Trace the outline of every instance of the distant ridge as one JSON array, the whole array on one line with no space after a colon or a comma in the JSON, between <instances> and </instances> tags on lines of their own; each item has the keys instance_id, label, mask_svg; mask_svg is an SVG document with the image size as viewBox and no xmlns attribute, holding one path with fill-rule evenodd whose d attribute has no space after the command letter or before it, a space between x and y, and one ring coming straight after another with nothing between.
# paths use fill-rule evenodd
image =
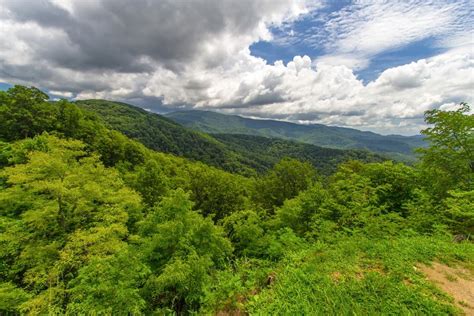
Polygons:
<instances>
[{"instance_id":1,"label":"distant ridge","mask_svg":"<svg viewBox=\"0 0 474 316\"><path fill-rule=\"evenodd\" d=\"M422 136L381 135L376 133L349 128L329 126L318 124L305 125L288 122L277 121L273 120L252 119L234 115L226 115L209 111L202 111L193 110L189 111L179 111L166 114L164 115L183 125L193 129L212 134L217 133L254 135L294 140L319 146L342 149L365 149L381 153L388 154L395 158L411 160L415 157L413 151L416 148L426 146Z\"/></svg>"}]
</instances>

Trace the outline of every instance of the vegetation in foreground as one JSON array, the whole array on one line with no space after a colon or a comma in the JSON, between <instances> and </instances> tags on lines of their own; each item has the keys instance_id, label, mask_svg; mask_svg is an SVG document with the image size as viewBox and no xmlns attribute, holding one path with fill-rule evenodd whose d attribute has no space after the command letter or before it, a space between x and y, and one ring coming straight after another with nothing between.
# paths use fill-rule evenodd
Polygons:
<instances>
[{"instance_id":1,"label":"vegetation in foreground","mask_svg":"<svg viewBox=\"0 0 474 316\"><path fill-rule=\"evenodd\" d=\"M318 174L311 164L288 158L283 159L264 174L246 177L149 149L117 131L112 130L97 116L66 101L49 103L45 94L34 88L17 86L0 93L0 213L0 312L27 314L205 314L228 313L277 314L461 314L453 299L425 279L416 265L438 261L452 265L460 264L473 271L474 195L473 178L474 118L465 103L456 111L447 112L436 110L426 112L426 120L433 126L423 131L431 146L420 150L420 163L414 167L392 162L366 163L354 161L342 163L330 177Z\"/></svg>"}]
</instances>

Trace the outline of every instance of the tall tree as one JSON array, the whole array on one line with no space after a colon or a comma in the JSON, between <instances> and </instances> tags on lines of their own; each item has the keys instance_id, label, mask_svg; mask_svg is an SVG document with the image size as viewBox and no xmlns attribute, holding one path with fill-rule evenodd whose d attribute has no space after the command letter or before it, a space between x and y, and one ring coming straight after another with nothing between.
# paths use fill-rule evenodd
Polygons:
<instances>
[{"instance_id":1,"label":"tall tree","mask_svg":"<svg viewBox=\"0 0 474 316\"><path fill-rule=\"evenodd\" d=\"M56 119L56 108L47 102L49 96L36 88L17 85L0 94L0 126L3 126L0 130L0 139L9 140L15 140L33 136L45 131L49 131L55 129Z\"/></svg>"},{"instance_id":2,"label":"tall tree","mask_svg":"<svg viewBox=\"0 0 474 316\"><path fill-rule=\"evenodd\" d=\"M273 168L268 174L257 182L255 196L255 200L265 209L270 210L283 204L285 200L296 197L298 193L307 189L313 184L316 179L316 170L308 163L289 158L284 158L277 164Z\"/></svg>"},{"instance_id":3,"label":"tall tree","mask_svg":"<svg viewBox=\"0 0 474 316\"><path fill-rule=\"evenodd\" d=\"M425 112L425 121L429 124L435 125L422 131L426 138L431 143L428 148L418 149L421 156L422 167L424 168L429 185L440 198L445 197L448 190L459 188L472 188L473 184L474 166L474 115L470 113L470 109L469 105L465 103L461 103L459 109L452 111L444 111L436 109Z\"/></svg>"},{"instance_id":4,"label":"tall tree","mask_svg":"<svg viewBox=\"0 0 474 316\"><path fill-rule=\"evenodd\" d=\"M78 275L80 269L90 264L92 259L106 258L127 249L124 240L128 234L127 224L129 216L141 212L140 196L124 186L116 171L103 166L96 155L89 155L84 151L85 145L78 140L64 140L43 134L32 141L38 143L31 148L41 148L26 153L26 161L0 170L0 177L5 179L4 187L0 191L0 268L0 280L10 282L16 286L28 289L34 295L16 309L30 313L64 313L69 294L67 289L71 286L70 282ZM12 146L21 147L26 140Z\"/></svg>"}]
</instances>

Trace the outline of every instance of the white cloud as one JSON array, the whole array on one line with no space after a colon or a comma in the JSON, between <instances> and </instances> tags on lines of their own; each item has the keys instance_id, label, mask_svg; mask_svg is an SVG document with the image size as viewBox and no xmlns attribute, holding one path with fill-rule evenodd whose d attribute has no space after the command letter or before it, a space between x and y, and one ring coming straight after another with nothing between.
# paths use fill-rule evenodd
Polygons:
<instances>
[{"instance_id":1,"label":"white cloud","mask_svg":"<svg viewBox=\"0 0 474 316\"><path fill-rule=\"evenodd\" d=\"M308 32L307 43L316 47L324 47L327 55L319 57L317 61L322 61L336 65L343 64L356 69L366 68L370 63L371 58L385 51L396 49L417 41L430 38L438 39L443 48L447 43L445 37L465 36L472 33L472 16L468 9L470 5L468 1L402 1L394 0L392 1L358 1L321 18L324 20L323 27L317 25Z\"/></svg>"},{"instance_id":2,"label":"white cloud","mask_svg":"<svg viewBox=\"0 0 474 316\"><path fill-rule=\"evenodd\" d=\"M334 54L313 60L307 56L296 56L286 65L281 61L271 65L263 59L252 56L248 47L255 41L271 38L270 25L286 25L308 11L308 4L298 0L226 1L138 2L133 4L136 11L127 9L129 2L124 0L82 1L78 2L62 0L34 2L29 9L25 1L0 0L0 81L35 85L53 91L53 95L82 98L104 98L140 103L148 109L183 107L214 110L256 117L348 126L386 133L417 133L422 123L422 115L425 110L463 101L474 102L473 41L452 19L458 9L456 4L444 6L434 5L418 9L392 2L378 2L361 6L361 11L354 16L348 11L334 16L326 46L334 49ZM450 49L441 55L386 70L373 82L365 84L354 74L353 69L365 67L372 54L432 34L439 34L455 28L457 37L439 44ZM390 21L391 27L380 24L386 18ZM423 8L427 15L416 22L419 17Z\"/></svg>"}]
</instances>

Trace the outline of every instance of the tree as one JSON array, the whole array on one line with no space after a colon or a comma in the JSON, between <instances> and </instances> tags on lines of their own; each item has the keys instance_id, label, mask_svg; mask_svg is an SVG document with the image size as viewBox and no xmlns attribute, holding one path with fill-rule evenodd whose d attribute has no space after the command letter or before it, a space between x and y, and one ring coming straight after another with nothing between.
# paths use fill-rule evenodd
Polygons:
<instances>
[{"instance_id":1,"label":"tree","mask_svg":"<svg viewBox=\"0 0 474 316\"><path fill-rule=\"evenodd\" d=\"M67 312L71 314L88 314L92 311L96 314L105 314L110 315L125 314L129 315L140 314L145 310L147 303L140 294L140 289L141 285L149 274L149 270L147 266L141 262L141 259L133 249L125 249L112 256L96 257L92 258L89 263L78 271L78 276L70 282L70 288L68 292L70 296L69 302L67 308Z\"/></svg>"},{"instance_id":2,"label":"tree","mask_svg":"<svg viewBox=\"0 0 474 316\"><path fill-rule=\"evenodd\" d=\"M159 165L156 160L151 159L146 161L144 165L137 168L137 172L135 178L133 182L133 187L141 194L146 205L152 207L161 200L161 197L165 195L168 189L168 179Z\"/></svg>"},{"instance_id":3,"label":"tree","mask_svg":"<svg viewBox=\"0 0 474 316\"><path fill-rule=\"evenodd\" d=\"M210 218L205 218L192 210L193 203L189 200L189 196L183 190L179 189L169 193L147 216L139 225L139 232L142 237L141 244L141 251L152 273L146 282L143 290L152 311L158 311L163 308L172 307L177 314L190 308L197 309L203 296L206 283L210 282L210 272L217 267L222 266L226 259L232 252L231 243L225 238L223 230L219 227L214 225Z\"/></svg>"},{"instance_id":4,"label":"tree","mask_svg":"<svg viewBox=\"0 0 474 316\"><path fill-rule=\"evenodd\" d=\"M243 209L245 206L247 191L247 184L248 180L243 177L227 173L217 169L207 167L203 165L197 165L189 168L189 184L188 188L191 192L190 198L194 203L194 209L201 211L206 216L211 216L216 222L233 212Z\"/></svg>"},{"instance_id":5,"label":"tree","mask_svg":"<svg viewBox=\"0 0 474 316\"><path fill-rule=\"evenodd\" d=\"M265 235L264 222L261 215L254 211L247 210L245 211L238 211L231 214L222 221L223 226L226 231L229 238L234 245L236 254L240 256L262 256L265 250L265 247L268 247L268 237Z\"/></svg>"},{"instance_id":6,"label":"tree","mask_svg":"<svg viewBox=\"0 0 474 316\"><path fill-rule=\"evenodd\" d=\"M37 135L45 131L50 131L55 129L56 125L56 108L46 101L50 98L46 94L36 88L32 87L28 88L20 85L16 85L5 92L2 92L0 99L0 126L3 126L0 130L0 139L9 140L16 140Z\"/></svg>"},{"instance_id":7,"label":"tree","mask_svg":"<svg viewBox=\"0 0 474 316\"><path fill-rule=\"evenodd\" d=\"M306 191L301 192L298 196L290 200L286 200L282 206L276 210L276 217L279 221L279 225L286 227L289 227L297 234L304 237L306 233L312 229L311 224L313 217L321 211L321 207L329 197L326 191L320 183L316 183L311 188Z\"/></svg>"},{"instance_id":8,"label":"tree","mask_svg":"<svg viewBox=\"0 0 474 316\"><path fill-rule=\"evenodd\" d=\"M449 190L458 188L467 189L472 188L474 171L474 115L470 113L470 109L469 105L465 103L461 103L459 109L452 111L444 111L436 109L425 112L425 121L429 124L435 125L422 131L431 145L427 148L418 149L421 156L421 165L425 173L425 177L428 187L431 187L434 194L440 198L444 198Z\"/></svg>"},{"instance_id":9,"label":"tree","mask_svg":"<svg viewBox=\"0 0 474 316\"><path fill-rule=\"evenodd\" d=\"M41 135L32 140L26 140L13 144L14 150L18 147L25 149L24 143L36 150L26 151L26 161L7 167L0 171L0 176L6 180L4 187L0 192L0 273L0 278L21 287L28 288L34 295L16 309L26 313L63 313L68 288L80 269L90 264L92 259L106 258L122 251L126 248L125 238L128 234L127 223L130 215L141 211L140 197L133 191L125 187L115 170L105 168L100 162L97 155L89 155L84 151L85 145L78 140L64 140L50 135Z\"/></svg>"},{"instance_id":10,"label":"tree","mask_svg":"<svg viewBox=\"0 0 474 316\"><path fill-rule=\"evenodd\" d=\"M285 200L290 199L298 195L298 193L305 190L311 186L316 179L316 170L308 163L289 158L284 158L277 164L273 168L266 176L256 182L255 199L257 203L267 210L271 210L275 207L281 206Z\"/></svg>"},{"instance_id":11,"label":"tree","mask_svg":"<svg viewBox=\"0 0 474 316\"><path fill-rule=\"evenodd\" d=\"M472 240L474 233L474 190L469 191L450 191L448 198L446 198L444 202L445 206L445 215L447 224L451 227L454 233L459 234L463 234Z\"/></svg>"}]
</instances>

